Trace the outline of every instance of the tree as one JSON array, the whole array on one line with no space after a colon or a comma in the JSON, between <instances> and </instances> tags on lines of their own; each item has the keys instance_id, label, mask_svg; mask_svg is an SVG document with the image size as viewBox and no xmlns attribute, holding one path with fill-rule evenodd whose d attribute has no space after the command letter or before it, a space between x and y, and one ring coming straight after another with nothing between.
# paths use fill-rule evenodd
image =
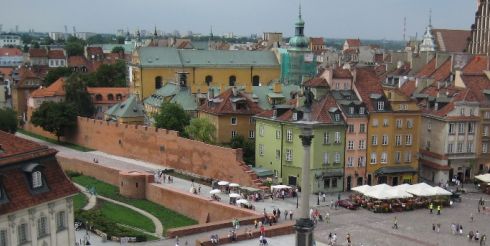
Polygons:
<instances>
[{"instance_id":1,"label":"tree","mask_svg":"<svg viewBox=\"0 0 490 246\"><path fill-rule=\"evenodd\" d=\"M94 75L93 80L93 86L98 87L126 87L126 65L124 61L120 60L114 64L102 64L97 70Z\"/></svg>"},{"instance_id":2,"label":"tree","mask_svg":"<svg viewBox=\"0 0 490 246\"><path fill-rule=\"evenodd\" d=\"M40 48L40 45L37 41L32 43L32 47L37 49Z\"/></svg>"},{"instance_id":3,"label":"tree","mask_svg":"<svg viewBox=\"0 0 490 246\"><path fill-rule=\"evenodd\" d=\"M10 109L0 109L0 130L7 132L14 133L16 132L18 124L17 116L16 112Z\"/></svg>"},{"instance_id":4,"label":"tree","mask_svg":"<svg viewBox=\"0 0 490 246\"><path fill-rule=\"evenodd\" d=\"M77 113L76 108L72 104L64 102L43 102L37 110L33 112L31 119L32 124L42 127L43 129L56 135L58 143L60 141L60 137L64 136L69 131L75 128L77 123Z\"/></svg>"},{"instance_id":5,"label":"tree","mask_svg":"<svg viewBox=\"0 0 490 246\"><path fill-rule=\"evenodd\" d=\"M84 46L81 44L79 43L69 42L65 45L65 49L67 53L68 58L69 57L74 56L82 56L84 53Z\"/></svg>"},{"instance_id":6,"label":"tree","mask_svg":"<svg viewBox=\"0 0 490 246\"><path fill-rule=\"evenodd\" d=\"M70 68L64 67L58 67L49 71L46 76L44 80L43 85L47 87L60 78L70 76L73 72Z\"/></svg>"},{"instance_id":7,"label":"tree","mask_svg":"<svg viewBox=\"0 0 490 246\"><path fill-rule=\"evenodd\" d=\"M230 147L235 149L238 148L242 148L243 152L243 159L245 163L255 166L255 141L251 139L246 140L243 136L239 135L236 136L231 139Z\"/></svg>"},{"instance_id":8,"label":"tree","mask_svg":"<svg viewBox=\"0 0 490 246\"><path fill-rule=\"evenodd\" d=\"M124 54L125 50L124 47L120 46L115 46L111 51L111 53L120 53Z\"/></svg>"},{"instance_id":9,"label":"tree","mask_svg":"<svg viewBox=\"0 0 490 246\"><path fill-rule=\"evenodd\" d=\"M185 127L185 133L192 139L212 144L215 140L216 127L207 119L205 118L195 118L191 120L189 125Z\"/></svg>"},{"instance_id":10,"label":"tree","mask_svg":"<svg viewBox=\"0 0 490 246\"><path fill-rule=\"evenodd\" d=\"M160 111L155 117L155 127L178 131L182 134L186 126L189 125L190 118L189 116L180 105L175 103L165 102L161 105Z\"/></svg>"},{"instance_id":11,"label":"tree","mask_svg":"<svg viewBox=\"0 0 490 246\"><path fill-rule=\"evenodd\" d=\"M95 108L92 102L91 97L87 90L87 85L84 77L77 73L74 73L68 77L65 81L65 102L70 103L77 109L76 111L79 116L86 117L92 117L95 112Z\"/></svg>"}]
</instances>

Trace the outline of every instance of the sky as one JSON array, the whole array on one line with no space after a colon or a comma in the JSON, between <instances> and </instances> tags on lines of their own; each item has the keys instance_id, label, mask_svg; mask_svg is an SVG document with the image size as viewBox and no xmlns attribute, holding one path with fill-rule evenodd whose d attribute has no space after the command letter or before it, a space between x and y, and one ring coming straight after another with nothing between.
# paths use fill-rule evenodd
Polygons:
<instances>
[{"instance_id":1,"label":"sky","mask_svg":"<svg viewBox=\"0 0 490 246\"><path fill-rule=\"evenodd\" d=\"M214 35L229 33L246 36L266 32L282 32L286 37L294 34L294 23L298 17L299 0L82 0L3 0L8 2L0 16L0 23L6 32L18 25L21 31L32 29L43 32L56 31L63 32L66 24L71 33L73 25L79 31L106 33L114 33L118 29L134 31L138 28L149 30L157 29L166 32L177 30L182 34L189 32L208 34L212 25ZM422 36L429 19L429 10L432 9L432 25L436 28L459 29L469 29L474 20L476 8L476 0L301 0L306 35L315 37L377 39L403 40L403 20L406 16L406 36Z\"/></svg>"}]
</instances>

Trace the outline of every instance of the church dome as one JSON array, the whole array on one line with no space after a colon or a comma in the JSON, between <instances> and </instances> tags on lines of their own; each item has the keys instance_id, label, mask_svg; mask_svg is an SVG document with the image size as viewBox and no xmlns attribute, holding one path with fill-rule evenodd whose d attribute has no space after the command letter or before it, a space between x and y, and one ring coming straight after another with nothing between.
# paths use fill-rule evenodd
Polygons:
<instances>
[{"instance_id":1,"label":"church dome","mask_svg":"<svg viewBox=\"0 0 490 246\"><path fill-rule=\"evenodd\" d=\"M295 37L291 37L289 41L289 45L292 47L299 48L308 48L309 44L309 40L307 37L303 36L293 36Z\"/></svg>"}]
</instances>

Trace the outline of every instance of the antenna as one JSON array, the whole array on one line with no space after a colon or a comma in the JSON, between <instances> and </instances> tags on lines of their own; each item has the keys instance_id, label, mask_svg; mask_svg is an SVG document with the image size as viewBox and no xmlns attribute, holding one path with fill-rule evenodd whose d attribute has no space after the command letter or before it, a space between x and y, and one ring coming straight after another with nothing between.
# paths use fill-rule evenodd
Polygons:
<instances>
[{"instance_id":1,"label":"antenna","mask_svg":"<svg viewBox=\"0 0 490 246\"><path fill-rule=\"evenodd\" d=\"M429 26L432 27L432 9L429 9Z\"/></svg>"},{"instance_id":2,"label":"antenna","mask_svg":"<svg viewBox=\"0 0 490 246\"><path fill-rule=\"evenodd\" d=\"M403 30L403 41L406 41L406 17L404 17Z\"/></svg>"}]
</instances>

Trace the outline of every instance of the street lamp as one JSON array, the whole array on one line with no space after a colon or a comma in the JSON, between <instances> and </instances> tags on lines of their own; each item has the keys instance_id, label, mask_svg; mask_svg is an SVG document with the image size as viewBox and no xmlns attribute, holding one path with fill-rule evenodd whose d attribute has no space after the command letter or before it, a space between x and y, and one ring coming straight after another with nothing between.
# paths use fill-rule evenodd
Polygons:
<instances>
[{"instance_id":1,"label":"street lamp","mask_svg":"<svg viewBox=\"0 0 490 246\"><path fill-rule=\"evenodd\" d=\"M296 188L296 208L300 207L299 206L299 190L300 189Z\"/></svg>"}]
</instances>

